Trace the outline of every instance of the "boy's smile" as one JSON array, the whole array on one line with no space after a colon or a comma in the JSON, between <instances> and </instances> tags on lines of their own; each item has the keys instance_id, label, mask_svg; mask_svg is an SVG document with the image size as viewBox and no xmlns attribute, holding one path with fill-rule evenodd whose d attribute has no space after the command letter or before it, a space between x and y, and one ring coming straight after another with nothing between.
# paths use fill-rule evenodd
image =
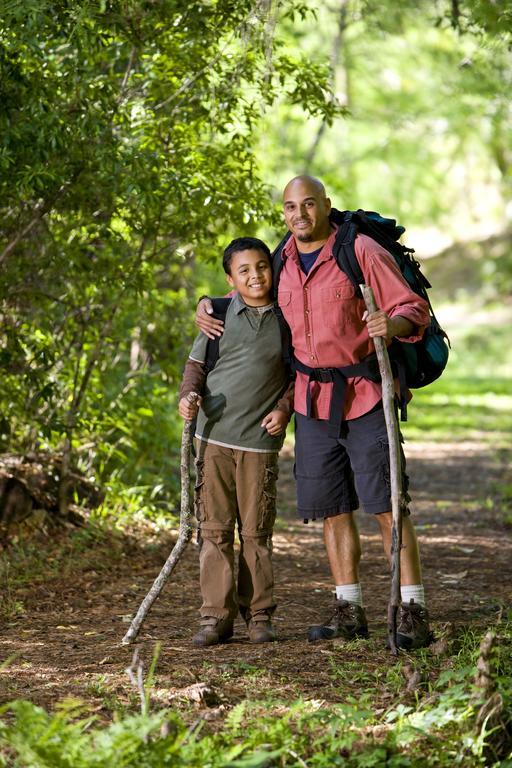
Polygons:
<instances>
[{"instance_id":1,"label":"boy's smile","mask_svg":"<svg viewBox=\"0 0 512 768\"><path fill-rule=\"evenodd\" d=\"M272 285L272 271L267 255L254 248L233 253L230 264L230 272L227 276L228 283L237 291L248 306L264 306L271 303L270 292Z\"/></svg>"}]
</instances>

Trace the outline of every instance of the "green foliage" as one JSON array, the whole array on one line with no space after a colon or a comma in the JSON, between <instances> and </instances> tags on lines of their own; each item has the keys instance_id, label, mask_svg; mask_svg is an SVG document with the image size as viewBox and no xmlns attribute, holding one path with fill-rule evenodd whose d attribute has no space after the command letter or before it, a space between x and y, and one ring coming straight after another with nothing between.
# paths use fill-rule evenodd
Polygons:
<instances>
[{"instance_id":1,"label":"green foliage","mask_svg":"<svg viewBox=\"0 0 512 768\"><path fill-rule=\"evenodd\" d=\"M180 422L176 414L176 396L182 368L194 334L190 312L198 295L209 290L223 291L223 277L214 263L231 235L260 233L273 242L280 222L273 199L285 178L307 169L322 176L338 206L374 208L400 216L409 228L434 222L451 234L465 233L467 221L488 216L503 220L511 183L510 124L510 10L504 4L467 0L456 3L351 1L334 6L287 0L281 3L160 0L154 2L3 0L0 38L0 265L4 279L0 288L0 451L70 451L74 464L110 489L102 514L172 514L177 499ZM504 244L484 276L486 298L503 295L511 281L509 250ZM477 332L454 345L454 351L493 345L492 358L502 339ZM478 264L489 250L486 244L473 255ZM482 414L491 427L494 417L486 412Z\"/></svg>"},{"instance_id":2,"label":"green foliage","mask_svg":"<svg viewBox=\"0 0 512 768\"><path fill-rule=\"evenodd\" d=\"M479 652L481 634L470 631L462 633L444 671L439 675L428 696L417 701L416 706L398 701L379 717L371 711L371 700L349 698L342 704L326 707L319 701L298 700L291 703L276 701L253 703L246 700L230 710L220 731L208 732L204 726L187 728L178 715L166 709L141 715L117 714L113 722L105 727L98 726L80 703L72 701L59 705L53 715L26 701L15 701L3 707L0 727L0 753L11 757L10 765L20 768L83 768L102 765L131 766L192 766L214 768L266 768L272 766L315 766L336 765L354 768L419 766L429 768L457 765L492 767L512 757L504 728L512 701L512 629L508 622L494 626L498 639L491 661L496 692L503 702L503 722L496 727L476 719L482 703L473 684ZM422 663L429 664L429 653L426 649L421 656Z\"/></svg>"},{"instance_id":3,"label":"green foliage","mask_svg":"<svg viewBox=\"0 0 512 768\"><path fill-rule=\"evenodd\" d=\"M300 111L282 103L271 111L261 133L262 161L265 177L281 182L305 170L321 177L338 207L375 209L399 217L409 229L414 226L427 231L419 238L409 240L414 247L433 253L432 229L442 227L451 237L467 239L468 227L478 224L488 232L490 220L499 228L506 217L512 179L512 157L507 137L512 127L508 102L512 73L510 55L510 10L506 3L460 2L395 2L355 1L319 7L317 25L307 23L288 25L288 43L298 45L311 56L330 56L333 82L340 103L348 110L349 120L335 119L331 125L320 119L305 122Z\"/></svg>"},{"instance_id":4,"label":"green foliage","mask_svg":"<svg viewBox=\"0 0 512 768\"><path fill-rule=\"evenodd\" d=\"M454 307L441 307L438 316L450 336L452 347L447 368L440 379L423 389L414 390L413 399L408 408L409 422L400 425L407 439L448 441L457 440L476 440L488 443L496 449L510 450L510 436L512 429L512 398L510 394L510 377L512 370L512 358L509 340L510 309L505 306L476 313L470 303L461 303Z\"/></svg>"},{"instance_id":5,"label":"green foliage","mask_svg":"<svg viewBox=\"0 0 512 768\"><path fill-rule=\"evenodd\" d=\"M269 214L269 192L259 177L252 144L255 123L279 91L311 114L320 114L331 120L338 110L330 95L325 67L315 64L304 78L306 61L282 50L278 34L280 15L307 15L305 5L287 0L276 10L262 2L110 2L66 3L32 0L28 3L4 2L0 34L0 220L0 263L5 277L0 288L2 396L1 446L12 451L70 448L80 469L118 485L149 489L147 504L167 510L176 493L176 454L180 425L175 414L176 389L191 340L191 307L202 272L199 266L216 256L229 233L252 229Z\"/></svg>"}]
</instances>

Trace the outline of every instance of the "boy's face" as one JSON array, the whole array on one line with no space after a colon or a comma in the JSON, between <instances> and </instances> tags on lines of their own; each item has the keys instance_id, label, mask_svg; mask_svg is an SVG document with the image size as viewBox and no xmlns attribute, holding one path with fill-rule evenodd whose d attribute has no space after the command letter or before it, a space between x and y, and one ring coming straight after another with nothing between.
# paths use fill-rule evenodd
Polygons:
<instances>
[{"instance_id":1,"label":"boy's face","mask_svg":"<svg viewBox=\"0 0 512 768\"><path fill-rule=\"evenodd\" d=\"M269 295L272 285L272 270L267 256L259 250L250 249L236 252L232 256L230 267L230 274L226 276L228 283L237 291L248 306L264 306L272 302Z\"/></svg>"}]
</instances>

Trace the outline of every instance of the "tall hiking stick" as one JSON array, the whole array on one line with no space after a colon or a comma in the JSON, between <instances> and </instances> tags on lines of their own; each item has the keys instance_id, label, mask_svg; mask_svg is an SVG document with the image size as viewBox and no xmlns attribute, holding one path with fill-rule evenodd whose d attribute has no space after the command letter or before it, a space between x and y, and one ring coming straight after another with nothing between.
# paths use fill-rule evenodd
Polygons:
<instances>
[{"instance_id":1,"label":"tall hiking stick","mask_svg":"<svg viewBox=\"0 0 512 768\"><path fill-rule=\"evenodd\" d=\"M399 428L394 403L395 394L393 377L388 353L385 341L382 337L374 337L374 341L382 383L382 399L389 447L392 512L391 550L391 585L390 600L388 606L388 639L391 650L394 655L398 655L396 640L397 628L397 614L400 601L400 554L402 543L402 504L403 506ZM368 312L372 313L377 311L373 290L370 286L360 285L362 293Z\"/></svg>"},{"instance_id":2,"label":"tall hiking stick","mask_svg":"<svg viewBox=\"0 0 512 768\"><path fill-rule=\"evenodd\" d=\"M129 628L122 641L123 644L130 644L135 640L148 613L173 571L191 538L192 532L191 496L190 491L190 464L192 433L192 422L188 420L184 424L182 435L181 450L181 499L179 533L178 538L170 554L160 572L140 606ZM198 393L192 392L186 396L190 403L194 404L198 397Z\"/></svg>"}]
</instances>

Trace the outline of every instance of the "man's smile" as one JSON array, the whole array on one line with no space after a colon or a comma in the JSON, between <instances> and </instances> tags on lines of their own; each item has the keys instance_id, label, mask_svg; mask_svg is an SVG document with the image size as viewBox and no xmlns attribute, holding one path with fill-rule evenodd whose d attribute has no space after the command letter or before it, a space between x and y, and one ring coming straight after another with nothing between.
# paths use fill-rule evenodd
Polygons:
<instances>
[{"instance_id":1,"label":"man's smile","mask_svg":"<svg viewBox=\"0 0 512 768\"><path fill-rule=\"evenodd\" d=\"M301 219L294 222L293 221L293 226L300 228L305 228L303 227L311 226L312 222L308 219Z\"/></svg>"}]
</instances>

